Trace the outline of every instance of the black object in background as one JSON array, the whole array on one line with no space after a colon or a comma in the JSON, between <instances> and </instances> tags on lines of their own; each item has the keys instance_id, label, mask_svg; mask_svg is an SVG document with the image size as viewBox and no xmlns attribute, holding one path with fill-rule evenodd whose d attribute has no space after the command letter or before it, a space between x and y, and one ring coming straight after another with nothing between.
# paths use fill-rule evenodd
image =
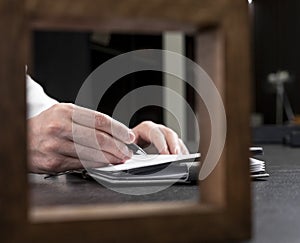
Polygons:
<instances>
[{"instance_id":1,"label":"black object in background","mask_svg":"<svg viewBox=\"0 0 300 243\"><path fill-rule=\"evenodd\" d=\"M255 95L255 111L264 115L264 122L267 124L275 124L276 95L268 90L267 77L269 73L275 73L280 70L286 70L295 77L295 81L284 86L295 114L300 114L299 89L300 91L300 70L299 66L300 54L300 30L299 26L300 18L299 12L300 6L300 0L294 0L284 1L280 0L254 0L251 7L253 18L253 34L254 40L253 45L254 57L254 61Z\"/></svg>"},{"instance_id":2,"label":"black object in background","mask_svg":"<svg viewBox=\"0 0 300 243\"><path fill-rule=\"evenodd\" d=\"M33 33L33 67L29 67L29 72L37 82L41 84L45 90L47 94L59 101L68 102L74 102L78 92L84 80L91 73L91 59L89 47L89 33L69 32L55 32L39 31Z\"/></svg>"},{"instance_id":3,"label":"black object in background","mask_svg":"<svg viewBox=\"0 0 300 243\"><path fill-rule=\"evenodd\" d=\"M263 125L265 126L253 127L252 130L252 136L253 134L252 140L254 144L283 144L294 147L300 147L300 126L296 125Z\"/></svg>"}]
</instances>

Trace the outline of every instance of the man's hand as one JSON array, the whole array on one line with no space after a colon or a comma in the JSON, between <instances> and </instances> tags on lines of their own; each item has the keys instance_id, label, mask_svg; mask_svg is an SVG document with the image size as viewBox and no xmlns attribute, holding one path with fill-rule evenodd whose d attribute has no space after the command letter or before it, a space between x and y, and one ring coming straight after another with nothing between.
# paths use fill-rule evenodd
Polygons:
<instances>
[{"instance_id":1,"label":"man's hand","mask_svg":"<svg viewBox=\"0 0 300 243\"><path fill-rule=\"evenodd\" d=\"M29 168L31 172L40 173L52 173L75 169L79 169L84 167L100 167L108 163L117 164L122 163L131 157L132 153L125 144L133 143L134 142L142 146L148 144L153 144L161 154L187 154L188 151L181 139L179 139L176 133L167 127L149 121L143 122L131 130L123 124L104 114L71 104L66 104L60 103L55 105L36 116L28 120L28 138Z\"/></svg>"},{"instance_id":2,"label":"man's hand","mask_svg":"<svg viewBox=\"0 0 300 243\"><path fill-rule=\"evenodd\" d=\"M129 128L119 122L104 114L70 104L60 104L55 105L36 116L28 120L28 139L29 161L29 170L36 173L50 173L82 168L82 161L85 166L94 167L101 167L103 162L112 164L121 163L133 156L131 152L124 143L131 143L135 140L135 136Z\"/></svg>"},{"instance_id":3,"label":"man's hand","mask_svg":"<svg viewBox=\"0 0 300 243\"><path fill-rule=\"evenodd\" d=\"M174 131L162 125L154 123L150 121L146 121L141 123L132 129L135 134L136 140L135 138L135 142L141 146L145 146L150 144L154 145L160 154L188 154L189 152L183 142Z\"/></svg>"}]
</instances>

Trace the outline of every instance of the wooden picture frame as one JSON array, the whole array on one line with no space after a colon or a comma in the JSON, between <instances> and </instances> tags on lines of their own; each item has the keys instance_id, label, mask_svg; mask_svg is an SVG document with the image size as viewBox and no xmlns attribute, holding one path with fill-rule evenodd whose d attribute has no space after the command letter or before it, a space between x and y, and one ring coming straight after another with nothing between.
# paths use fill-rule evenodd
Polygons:
<instances>
[{"instance_id":1,"label":"wooden picture frame","mask_svg":"<svg viewBox=\"0 0 300 243\"><path fill-rule=\"evenodd\" d=\"M2 0L0 6L0 26L1 34L0 45L1 55L0 84L1 112L2 116L0 130L1 134L0 209L1 241L6 242L52 242L57 240L77 242L83 239L87 242L135 241L148 242L158 241L171 242L227 241L249 239L251 231L251 212L248 149L250 142L249 120L250 108L250 69L248 16L247 1L235 0L159 0L155 1L121 0L114 1L104 0L22 0L16 1ZM208 68L223 96L227 118L227 135L225 149L217 167L207 179L200 183L202 200L197 203L148 203L136 205L55 207L51 208L30 208L28 201L28 188L26 158L26 113L24 67L29 60L30 34L33 29L51 29L149 32L154 31L179 30L191 33L207 33L197 40L206 42L207 49L197 49L202 56L196 59L203 66ZM199 112L204 110L199 105ZM204 119L203 126L208 126Z\"/></svg>"}]
</instances>

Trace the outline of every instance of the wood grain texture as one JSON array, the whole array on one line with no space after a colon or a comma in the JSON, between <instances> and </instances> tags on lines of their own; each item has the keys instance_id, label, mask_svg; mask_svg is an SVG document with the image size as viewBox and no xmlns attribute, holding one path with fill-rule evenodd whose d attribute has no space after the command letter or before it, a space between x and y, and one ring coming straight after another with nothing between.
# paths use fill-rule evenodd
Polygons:
<instances>
[{"instance_id":1,"label":"wood grain texture","mask_svg":"<svg viewBox=\"0 0 300 243\"><path fill-rule=\"evenodd\" d=\"M24 9L21 1L3 0L0 4L1 17L0 29L3 36L0 41L1 55L0 81L1 113L6 115L1 122L1 145L0 196L1 224L5 230L2 239L6 242L25 240L32 242L42 242L66 241L81 242L84 238L86 242L144 241L149 242L157 241L168 242L193 242L219 240L228 241L249 238L251 226L250 186L248 154L249 140L250 87L249 36L247 2L239 0L155 0L142 2L138 0L118 1L98 0L62 0L58 1L46 0L26 0ZM53 208L53 216L47 218L47 209L33 209L35 223L27 220L26 149L25 96L24 70L25 58L28 47L24 33L28 27L44 29L89 30L94 29L120 31L160 31L172 28L193 31L213 26L219 27L224 39L224 56L222 86L227 116L227 138L225 159L215 173L212 180L208 180L202 187L205 192L203 200L208 204L172 206L168 209L154 205L140 206L138 213L134 215L135 205L118 209L120 215L113 213L114 207L106 208L107 214L101 214L103 208L96 208L83 209L79 207L66 210L59 208ZM54 215L62 215L69 218L67 223ZM216 192L214 187L219 186L224 183ZM23 238L26 229L28 238ZM11 240L7 238L12 235L16 238ZM94 214L93 219L86 216Z\"/></svg>"},{"instance_id":2,"label":"wood grain texture","mask_svg":"<svg viewBox=\"0 0 300 243\"><path fill-rule=\"evenodd\" d=\"M118 0L114 1L96 0L73 0L57 1L45 0L41 1L35 0L27 0L26 9L32 24L36 28L43 28L94 29L95 30L125 32L123 31L145 32L169 30L179 29L187 31L192 31L201 25L208 25L216 22L221 18L226 6L226 0L216 0L212 1L206 0L181 0L177 1L167 0L155 0L142 2L138 0Z\"/></svg>"},{"instance_id":3,"label":"wood grain texture","mask_svg":"<svg viewBox=\"0 0 300 243\"><path fill-rule=\"evenodd\" d=\"M196 60L197 62L211 78L219 92L225 105L225 97L224 70L224 60L225 62L224 45L225 41L224 34L220 28L212 28L199 33L196 37ZM200 182L200 190L202 202L206 203L210 203L224 207L226 205L225 192L226 185L225 174L225 149L216 166L210 175L204 180ZM206 156L211 140L211 118L205 105L201 97L198 97L196 105L197 116L201 133L201 138L200 149L203 161ZM218 118L218 108L215 103L214 110ZM218 127L222 127L220 123Z\"/></svg>"},{"instance_id":4,"label":"wood grain texture","mask_svg":"<svg viewBox=\"0 0 300 243\"><path fill-rule=\"evenodd\" d=\"M250 68L250 38L248 14L248 6L242 1L233 0L236 4L229 10L222 24L225 32L226 43L225 44L225 79L226 91L225 96L227 120L228 121L227 128L226 163L226 194L228 209L227 213L232 221L233 228L235 228L237 238L242 235L246 235L250 236L251 228L251 197L250 193L249 160L250 155L249 151L250 141L250 101L251 97Z\"/></svg>"},{"instance_id":5,"label":"wood grain texture","mask_svg":"<svg viewBox=\"0 0 300 243\"><path fill-rule=\"evenodd\" d=\"M144 215L143 217L133 216L119 219L93 220L90 219L82 221L76 220L68 222L52 222L34 223L30 225L30 242L39 242L42 238L44 242L54 242L58 237L62 241L68 241L79 242L78 236L81 235L85 237L85 241L90 242L117 242L121 241L128 242L199 242L199 240L205 241L213 239L216 240L225 240L224 236L227 232L225 219L221 216L223 215L222 211L205 209L201 206L196 206L193 210L179 210L179 212L174 211L169 213L162 210L160 214ZM201 213L201 220L199 220L199 213ZM49 234L49 232L55 232L55 234ZM135 208L133 204L132 210Z\"/></svg>"},{"instance_id":6,"label":"wood grain texture","mask_svg":"<svg viewBox=\"0 0 300 243\"><path fill-rule=\"evenodd\" d=\"M64 222L68 222L76 220L114 219L139 218L161 215L172 215L176 210L176 214L180 215L196 213L202 211L208 212L213 211L213 208L207 205L201 204L199 207L199 204L195 202L151 202L153 203L141 202L138 203L132 202L131 203L110 205L111 204L91 205L76 205L74 206L70 205L60 206L36 207L31 210L29 215L31 222L35 223Z\"/></svg>"},{"instance_id":7,"label":"wood grain texture","mask_svg":"<svg viewBox=\"0 0 300 243\"><path fill-rule=\"evenodd\" d=\"M24 40L25 28L22 1L3 0L0 4L0 31L1 35L0 42L0 81L0 112L1 116L0 127L0 132L1 136L0 143L0 156L1 160L0 167L0 222L1 242L9 241L14 242L20 241L24 235L24 229L26 225L27 203L26 176L26 134L25 111L26 106L25 99L25 46Z\"/></svg>"},{"instance_id":8,"label":"wood grain texture","mask_svg":"<svg viewBox=\"0 0 300 243\"><path fill-rule=\"evenodd\" d=\"M236 239L242 236L246 237L250 237L251 229L251 211L249 165L250 128L249 124L250 118L250 99L251 95L250 76L249 26L247 12L247 6L243 2L231 1L235 3L228 10L223 20L219 26L219 33L211 31L198 36L198 62L211 76L222 95L225 106L227 119L227 135L225 148L222 156L217 166L212 173L205 181L201 182L201 192L205 202L225 206L226 210L224 217L227 217L227 223L229 231L236 231ZM204 141L201 148L206 152L210 139L210 122L207 111L201 102L199 102L199 113L202 115L199 118L203 133ZM216 37L221 34L221 38ZM223 63L218 63L221 59Z\"/></svg>"}]
</instances>

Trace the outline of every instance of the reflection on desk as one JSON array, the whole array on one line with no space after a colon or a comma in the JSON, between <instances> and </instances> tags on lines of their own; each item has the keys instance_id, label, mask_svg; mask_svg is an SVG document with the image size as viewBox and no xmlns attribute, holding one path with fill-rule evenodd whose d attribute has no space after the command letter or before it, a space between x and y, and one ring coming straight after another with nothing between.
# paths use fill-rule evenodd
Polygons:
<instances>
[{"instance_id":1,"label":"reflection on desk","mask_svg":"<svg viewBox=\"0 0 300 243\"><path fill-rule=\"evenodd\" d=\"M86 180L76 176L70 175L66 175L44 179L45 175L41 175L29 174L30 196L30 202L32 206L43 206L66 205L78 205L102 203L105 204L132 202L146 202L169 201L193 201L197 202L199 199L199 194L197 185L185 184L177 184L159 192L147 195L140 195L138 196L122 194L114 191L112 191L92 180Z\"/></svg>"}]
</instances>

